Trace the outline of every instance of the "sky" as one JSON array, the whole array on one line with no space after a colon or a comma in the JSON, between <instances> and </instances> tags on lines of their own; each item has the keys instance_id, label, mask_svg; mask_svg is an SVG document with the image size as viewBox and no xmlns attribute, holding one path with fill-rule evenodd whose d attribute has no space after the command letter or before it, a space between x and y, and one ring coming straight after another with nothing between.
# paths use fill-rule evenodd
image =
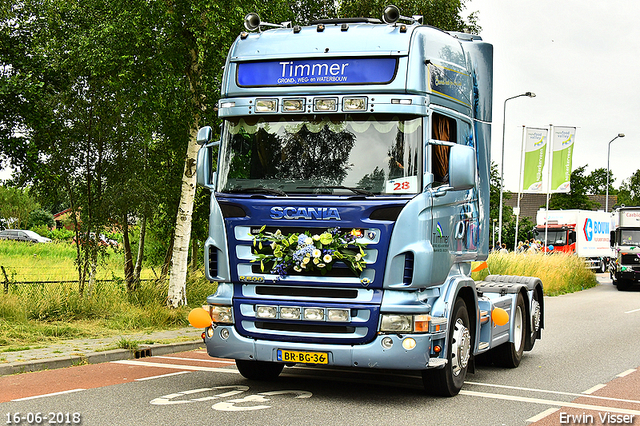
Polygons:
<instances>
[{"instance_id":1,"label":"sky","mask_svg":"<svg viewBox=\"0 0 640 426\"><path fill-rule=\"evenodd\" d=\"M585 174L607 166L607 149L609 142L622 132L626 136L611 143L610 168L613 174L613 187L618 188L623 179L627 179L640 168L639 132L634 125L640 125L640 83L638 77L640 66L640 26L636 23L640 12L640 0L619 0L607 2L577 0L467 0L465 17L472 11L478 11L482 39L494 45L494 78L492 144L492 160L500 167L503 124L503 116L506 111L504 180L506 189L514 192L518 190L522 136L522 126L546 128L550 125L576 127L573 164L573 169L586 165ZM535 93L535 98L521 97L507 101L505 110L505 100L528 91Z\"/></svg>"}]
</instances>

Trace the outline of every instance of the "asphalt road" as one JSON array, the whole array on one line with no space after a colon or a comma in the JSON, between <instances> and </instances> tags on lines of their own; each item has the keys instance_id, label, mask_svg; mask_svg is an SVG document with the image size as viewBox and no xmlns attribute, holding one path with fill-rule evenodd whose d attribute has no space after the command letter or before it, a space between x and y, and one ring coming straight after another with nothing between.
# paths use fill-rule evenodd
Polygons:
<instances>
[{"instance_id":1,"label":"asphalt road","mask_svg":"<svg viewBox=\"0 0 640 426\"><path fill-rule=\"evenodd\" d=\"M206 424L245 425L367 425L375 424L450 425L512 425L607 424L640 424L640 291L618 292L602 274L600 286L577 293L545 299L546 320L543 336L532 351L526 353L519 368L509 369L481 366L475 374L469 375L459 396L452 398L436 398L423 395L420 375L403 372L379 372L306 367L286 368L278 381L267 383L249 381L240 376L231 361L210 359L202 350L163 356L0 377L0 414L4 424L50 424L117 425L202 425Z\"/></svg>"}]
</instances>

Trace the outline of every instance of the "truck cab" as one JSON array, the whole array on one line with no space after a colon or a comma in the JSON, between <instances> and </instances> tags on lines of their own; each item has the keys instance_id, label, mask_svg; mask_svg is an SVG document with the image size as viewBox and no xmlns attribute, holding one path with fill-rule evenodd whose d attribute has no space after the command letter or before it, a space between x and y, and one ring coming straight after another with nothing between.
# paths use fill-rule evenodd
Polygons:
<instances>
[{"instance_id":1,"label":"truck cab","mask_svg":"<svg viewBox=\"0 0 640 426\"><path fill-rule=\"evenodd\" d=\"M272 379L288 364L300 363L348 367L416 370L422 372L426 388L440 395L457 395L468 370L473 370L475 356L495 349L502 363L515 367L540 335L543 322L542 282L529 277L491 278L480 284L470 278L471 262L488 258L489 177L492 88L492 46L475 35L448 33L413 20L403 24L396 18L385 15L385 22L364 18L325 20L306 26L282 26L262 32L259 17L249 14L245 27L255 32L242 32L229 50L222 83L219 116L223 121L220 140L213 142L211 127L200 129L197 182L211 191L210 233L205 245L206 278L218 283L217 292L208 298L206 309L213 321L203 334L210 355L235 359L240 372L247 378Z\"/></svg>"}]
</instances>

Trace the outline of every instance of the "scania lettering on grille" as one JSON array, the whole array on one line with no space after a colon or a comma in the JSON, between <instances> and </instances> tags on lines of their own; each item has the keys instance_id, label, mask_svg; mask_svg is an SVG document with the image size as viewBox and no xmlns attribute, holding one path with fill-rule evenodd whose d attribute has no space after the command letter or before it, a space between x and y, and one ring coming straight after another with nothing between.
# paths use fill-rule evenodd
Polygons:
<instances>
[{"instance_id":1,"label":"scania lettering on grille","mask_svg":"<svg viewBox=\"0 0 640 426\"><path fill-rule=\"evenodd\" d=\"M339 212L337 208L319 207L281 207L277 206L270 209L270 217L273 219L282 219L295 220L299 219L314 220L341 220Z\"/></svg>"}]
</instances>

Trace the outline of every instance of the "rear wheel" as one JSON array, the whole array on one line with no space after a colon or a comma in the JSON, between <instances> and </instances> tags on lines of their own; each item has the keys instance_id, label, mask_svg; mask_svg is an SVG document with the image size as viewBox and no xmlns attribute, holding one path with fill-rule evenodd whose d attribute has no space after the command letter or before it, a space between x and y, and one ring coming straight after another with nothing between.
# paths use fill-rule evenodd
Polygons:
<instances>
[{"instance_id":1,"label":"rear wheel","mask_svg":"<svg viewBox=\"0 0 640 426\"><path fill-rule=\"evenodd\" d=\"M443 369L429 369L422 372L423 383L426 391L430 394L449 397L457 395L463 386L466 376L467 370L472 348L472 341L470 332L468 311L466 305L462 299L458 298L456 302L451 316L452 320L449 329L447 359L447 363Z\"/></svg>"},{"instance_id":2,"label":"rear wheel","mask_svg":"<svg viewBox=\"0 0 640 426\"><path fill-rule=\"evenodd\" d=\"M607 268L606 265L606 261L603 259L600 260L599 271L601 273L605 273Z\"/></svg>"},{"instance_id":3,"label":"rear wheel","mask_svg":"<svg viewBox=\"0 0 640 426\"><path fill-rule=\"evenodd\" d=\"M250 380L267 381L275 380L283 370L284 364L260 361L236 360L236 365L238 370L242 376Z\"/></svg>"},{"instance_id":4,"label":"rear wheel","mask_svg":"<svg viewBox=\"0 0 640 426\"><path fill-rule=\"evenodd\" d=\"M495 363L503 367L514 368L519 366L524 351L525 343L525 339L527 339L526 328L527 330L525 317L526 313L524 301L522 294L518 293L515 310L512 314L512 318L514 330L513 342L508 342L501 345L494 349Z\"/></svg>"}]
</instances>

